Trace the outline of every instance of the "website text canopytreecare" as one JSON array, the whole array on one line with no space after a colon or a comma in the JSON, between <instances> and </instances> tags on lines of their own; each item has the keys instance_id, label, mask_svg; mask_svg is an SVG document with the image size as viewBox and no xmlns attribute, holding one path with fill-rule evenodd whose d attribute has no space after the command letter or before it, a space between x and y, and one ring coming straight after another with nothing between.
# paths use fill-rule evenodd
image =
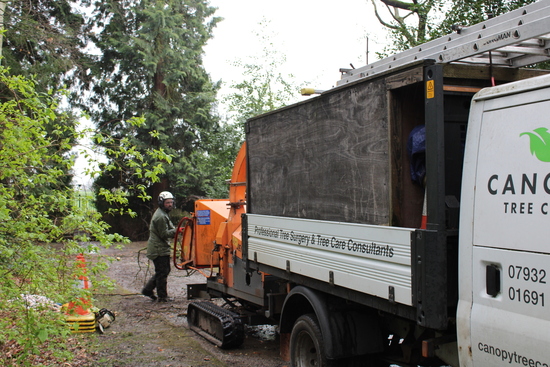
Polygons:
<instances>
[{"instance_id":1,"label":"website text canopytreecare","mask_svg":"<svg viewBox=\"0 0 550 367\"><path fill-rule=\"evenodd\" d=\"M511 365L514 365L530 367L549 367L548 363L541 361L525 356L520 355L515 351L513 352L481 342L479 342L478 347L479 351L493 356L501 359L502 362L506 362Z\"/></svg>"}]
</instances>

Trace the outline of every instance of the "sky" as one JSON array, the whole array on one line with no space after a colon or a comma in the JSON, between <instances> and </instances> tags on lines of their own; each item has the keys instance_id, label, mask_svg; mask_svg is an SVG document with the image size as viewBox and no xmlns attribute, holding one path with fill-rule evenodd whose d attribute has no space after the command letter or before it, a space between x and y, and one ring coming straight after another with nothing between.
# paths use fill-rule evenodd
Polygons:
<instances>
[{"instance_id":1,"label":"sky","mask_svg":"<svg viewBox=\"0 0 550 367\"><path fill-rule=\"evenodd\" d=\"M386 40L386 35L375 16L370 0L343 0L339 1L319 0L279 0L275 1L255 0L210 0L210 5L217 8L215 15L224 18L217 25L213 32L213 37L206 46L203 64L213 81L221 80L223 84L218 99L230 92L229 85L243 80L242 70L231 65L237 60L251 61L253 57L260 56L265 45L261 43L258 34L269 37L278 53L285 56L287 60L282 69L283 75L292 74L295 81L305 83L299 87L307 87L323 90L332 88L340 78L339 68L349 68L351 63L357 68L367 64L367 40L368 36L369 52L368 61L373 63L376 59L375 51L381 51ZM87 188L91 185L92 179L84 175L81 169L77 169L75 184L80 184ZM306 98L297 93L296 99L290 102L297 102ZM78 167L84 165L83 158L79 158ZM225 115L223 103L218 112Z\"/></svg>"},{"instance_id":2,"label":"sky","mask_svg":"<svg viewBox=\"0 0 550 367\"><path fill-rule=\"evenodd\" d=\"M251 0L210 0L210 5L217 8L215 15L224 18L214 30L213 37L205 48L204 66L214 82L221 79L225 86L221 91L222 95L228 92L227 86L235 81L242 81L242 71L231 65L238 60L250 60L255 56L260 56L264 47L259 41L258 33L270 37L277 51L286 57L283 74L292 73L296 81L310 82L300 87L308 87L323 90L333 87L340 78L339 68L350 68L350 64L357 68L367 64L367 36L369 52L368 61L373 63L376 59L375 51L381 51L386 40L386 35L376 17L370 0L343 0L339 1L317 0L281 0L273 1Z\"/></svg>"}]
</instances>

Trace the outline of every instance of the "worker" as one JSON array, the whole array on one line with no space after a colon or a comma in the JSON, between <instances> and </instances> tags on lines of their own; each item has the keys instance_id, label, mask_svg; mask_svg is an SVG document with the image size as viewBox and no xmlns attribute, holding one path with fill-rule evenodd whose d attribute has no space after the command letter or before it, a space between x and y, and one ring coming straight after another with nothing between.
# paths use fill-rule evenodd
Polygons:
<instances>
[{"instance_id":1,"label":"worker","mask_svg":"<svg viewBox=\"0 0 550 367\"><path fill-rule=\"evenodd\" d=\"M157 297L154 292L156 287L158 297L158 302L166 302L170 301L167 291L167 279L170 272L170 254L171 250L170 241L175 235L176 229L170 219L168 214L174 207L174 197L169 191L162 191L158 197L158 208L155 212L151 220L149 228L149 236L147 248L147 257L154 262L155 273L146 284L142 291L143 295L148 297L155 301Z\"/></svg>"}]
</instances>

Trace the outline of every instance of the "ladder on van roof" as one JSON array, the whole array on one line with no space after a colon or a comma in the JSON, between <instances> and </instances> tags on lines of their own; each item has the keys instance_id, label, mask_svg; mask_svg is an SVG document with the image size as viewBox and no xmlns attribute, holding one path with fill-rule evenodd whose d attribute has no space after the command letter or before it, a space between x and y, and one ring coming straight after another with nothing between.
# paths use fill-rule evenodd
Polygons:
<instances>
[{"instance_id":1,"label":"ladder on van roof","mask_svg":"<svg viewBox=\"0 0 550 367\"><path fill-rule=\"evenodd\" d=\"M341 81L336 82L338 86L412 63L419 60L432 59L437 63L458 63L517 68L550 60L550 0L540 0L534 3L502 15L468 27L456 26L453 33L356 69L339 69L342 73Z\"/></svg>"}]
</instances>

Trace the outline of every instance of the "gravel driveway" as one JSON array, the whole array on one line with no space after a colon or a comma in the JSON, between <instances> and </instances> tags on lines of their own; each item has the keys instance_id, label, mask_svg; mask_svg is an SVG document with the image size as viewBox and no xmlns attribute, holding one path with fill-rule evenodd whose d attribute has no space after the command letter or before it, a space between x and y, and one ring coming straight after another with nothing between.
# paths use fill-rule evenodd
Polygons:
<instances>
[{"instance_id":1,"label":"gravel driveway","mask_svg":"<svg viewBox=\"0 0 550 367\"><path fill-rule=\"evenodd\" d=\"M244 344L239 348L231 350L221 350L188 329L186 317L187 306L186 285L192 283L205 283L204 277L197 273L189 275L184 271L173 268L168 280L168 292L175 301L168 303L160 303L154 302L140 294L141 289L153 270L153 264L149 262L145 255L146 242L134 242L121 249L112 248L101 252L117 259L111 265L108 272L110 278L116 282L117 288L110 293L95 294L95 307L106 308L115 313L116 319L103 334L97 334L97 351L93 356L94 361L93 366L118 367L163 366L185 367L192 366L227 366L282 367L288 365L280 359L277 336L272 327L248 328Z\"/></svg>"}]
</instances>

